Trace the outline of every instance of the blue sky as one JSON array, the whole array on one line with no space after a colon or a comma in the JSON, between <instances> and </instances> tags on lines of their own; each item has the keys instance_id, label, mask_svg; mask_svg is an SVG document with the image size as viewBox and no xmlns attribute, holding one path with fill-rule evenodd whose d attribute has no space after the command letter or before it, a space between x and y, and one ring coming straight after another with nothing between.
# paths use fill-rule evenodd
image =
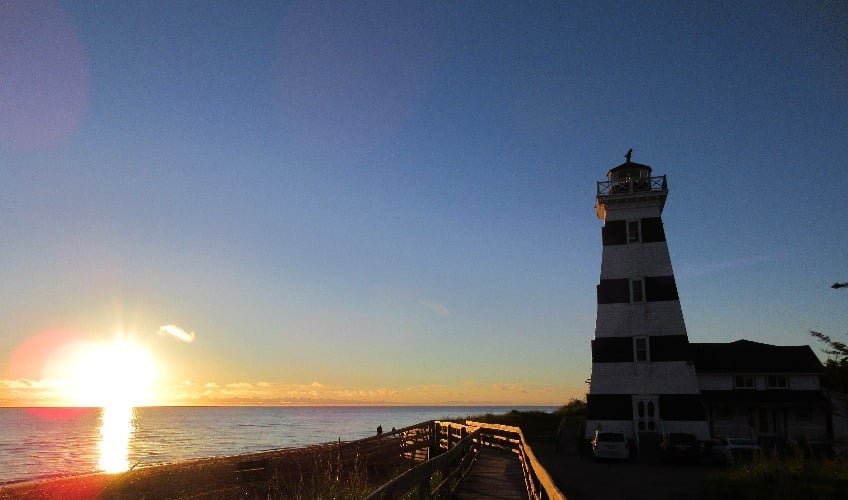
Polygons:
<instances>
[{"instance_id":1,"label":"blue sky","mask_svg":"<svg viewBox=\"0 0 848 500\"><path fill-rule=\"evenodd\" d=\"M829 289L831 282L848 280L846 137L848 118L848 9L843 2L650 2L138 2L13 2L0 3L0 220L0 318L0 367L6 366L0 401L37 400L47 377L39 364L16 362L26 344L64 332L105 339L120 331L146 347L158 361L161 402L237 402L562 403L586 392L601 250L600 226L593 209L596 182L633 147L633 159L668 175L669 192L664 221L690 341L703 342L748 339L778 344L809 344L809 329L844 335L848 295ZM168 323L197 334L190 344L156 334Z\"/></svg>"}]
</instances>

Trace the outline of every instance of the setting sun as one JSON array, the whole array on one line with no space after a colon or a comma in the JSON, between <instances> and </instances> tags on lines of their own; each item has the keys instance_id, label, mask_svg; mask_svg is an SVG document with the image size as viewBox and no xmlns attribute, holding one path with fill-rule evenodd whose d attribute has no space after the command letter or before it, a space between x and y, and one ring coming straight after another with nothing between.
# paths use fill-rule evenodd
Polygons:
<instances>
[{"instance_id":1,"label":"setting sun","mask_svg":"<svg viewBox=\"0 0 848 500\"><path fill-rule=\"evenodd\" d=\"M83 406L133 406L150 403L151 389L155 376L155 366L152 358L146 349L126 339L119 338L109 344L85 344L75 353L71 367L70 394L76 404Z\"/></svg>"}]
</instances>

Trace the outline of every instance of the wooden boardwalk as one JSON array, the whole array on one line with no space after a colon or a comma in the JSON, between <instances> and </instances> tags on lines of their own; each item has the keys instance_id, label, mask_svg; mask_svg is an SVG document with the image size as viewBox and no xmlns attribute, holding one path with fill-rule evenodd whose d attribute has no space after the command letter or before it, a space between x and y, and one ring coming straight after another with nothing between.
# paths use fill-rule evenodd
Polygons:
<instances>
[{"instance_id":1,"label":"wooden boardwalk","mask_svg":"<svg viewBox=\"0 0 848 500\"><path fill-rule=\"evenodd\" d=\"M462 500L469 499L498 499L507 500L528 499L520 460L516 454L510 451L487 447L482 449L468 476L463 480L455 498Z\"/></svg>"}]
</instances>

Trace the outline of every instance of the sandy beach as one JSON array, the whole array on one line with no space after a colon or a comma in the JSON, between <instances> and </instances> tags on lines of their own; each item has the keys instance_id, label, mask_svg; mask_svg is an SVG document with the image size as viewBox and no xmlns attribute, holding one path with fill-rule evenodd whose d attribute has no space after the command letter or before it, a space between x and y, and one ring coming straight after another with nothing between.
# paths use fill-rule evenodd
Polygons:
<instances>
[{"instance_id":1,"label":"sandy beach","mask_svg":"<svg viewBox=\"0 0 848 500\"><path fill-rule=\"evenodd\" d=\"M0 488L0 499L106 499L181 498L204 499L253 498L309 498L309 491L333 481L341 483L364 473L370 479L380 480L390 475L405 463L400 451L400 440L391 438L368 438L354 442L324 444L301 448L193 460L170 464L140 467L118 474L99 473L8 484Z\"/></svg>"}]
</instances>

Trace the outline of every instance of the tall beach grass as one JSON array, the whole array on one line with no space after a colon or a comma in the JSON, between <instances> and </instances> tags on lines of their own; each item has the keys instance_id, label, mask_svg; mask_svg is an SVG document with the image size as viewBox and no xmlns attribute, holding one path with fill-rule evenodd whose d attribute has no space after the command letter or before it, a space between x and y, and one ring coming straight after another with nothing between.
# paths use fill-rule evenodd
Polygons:
<instances>
[{"instance_id":1,"label":"tall beach grass","mask_svg":"<svg viewBox=\"0 0 848 500\"><path fill-rule=\"evenodd\" d=\"M848 499L848 457L844 455L830 455L811 452L796 446L787 453L779 453L773 450L767 450L756 455L752 461L739 463L712 475L705 483L700 498L704 500L732 499L749 500L801 499L806 500L833 499Z\"/></svg>"}]
</instances>

